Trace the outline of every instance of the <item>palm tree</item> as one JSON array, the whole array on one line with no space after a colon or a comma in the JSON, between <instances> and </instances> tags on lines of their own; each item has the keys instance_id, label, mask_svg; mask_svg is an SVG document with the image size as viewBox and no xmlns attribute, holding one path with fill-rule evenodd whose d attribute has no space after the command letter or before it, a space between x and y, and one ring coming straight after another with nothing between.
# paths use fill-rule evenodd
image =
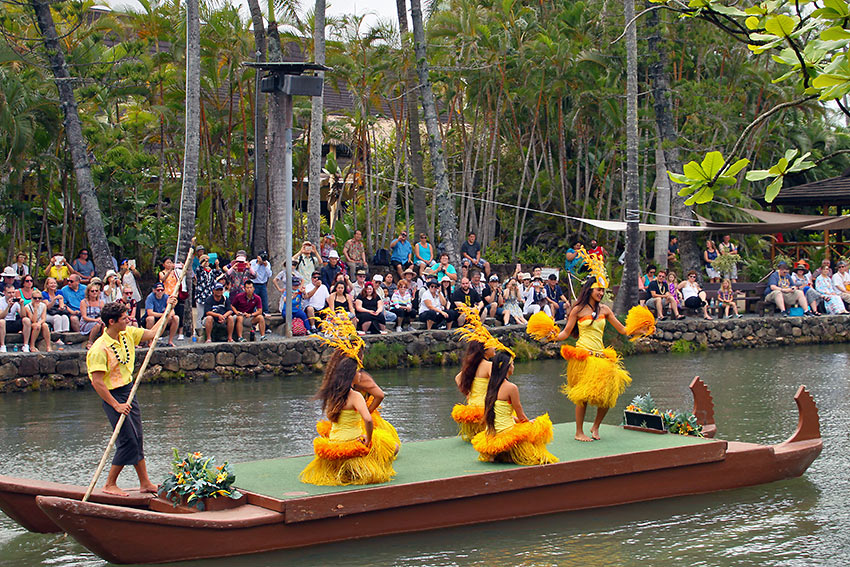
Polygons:
<instances>
[{"instance_id":1,"label":"palm tree","mask_svg":"<svg viewBox=\"0 0 850 567\"><path fill-rule=\"evenodd\" d=\"M320 200L322 161L322 130L324 110L324 98L321 94L312 98L309 157L309 177L307 215L307 235L309 240L318 243L321 223L320 206ZM316 0L314 15L313 46L314 52L314 62L323 65L325 61L325 0ZM324 78L324 73L320 71L317 76Z\"/></svg>"}]
</instances>

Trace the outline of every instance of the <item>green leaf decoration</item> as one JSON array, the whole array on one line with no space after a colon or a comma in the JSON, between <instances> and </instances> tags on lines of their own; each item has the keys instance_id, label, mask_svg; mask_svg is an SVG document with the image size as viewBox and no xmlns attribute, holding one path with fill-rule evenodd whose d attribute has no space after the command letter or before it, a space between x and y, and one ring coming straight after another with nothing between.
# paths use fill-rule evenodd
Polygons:
<instances>
[{"instance_id":1,"label":"green leaf decoration","mask_svg":"<svg viewBox=\"0 0 850 567\"><path fill-rule=\"evenodd\" d=\"M770 204L776 197L779 193L781 189L784 178L783 176L778 176L774 181L770 183L767 188L765 194L765 201Z\"/></svg>"}]
</instances>

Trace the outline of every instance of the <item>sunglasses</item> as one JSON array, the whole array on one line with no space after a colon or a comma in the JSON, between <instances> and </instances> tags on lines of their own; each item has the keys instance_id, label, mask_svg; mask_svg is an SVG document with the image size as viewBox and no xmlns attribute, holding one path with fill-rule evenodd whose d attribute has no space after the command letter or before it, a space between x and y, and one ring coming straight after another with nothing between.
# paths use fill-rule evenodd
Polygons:
<instances>
[{"instance_id":1,"label":"sunglasses","mask_svg":"<svg viewBox=\"0 0 850 567\"><path fill-rule=\"evenodd\" d=\"M31 279L26 279L22 281L25 283L31 283L35 280Z\"/></svg>"},{"instance_id":2,"label":"sunglasses","mask_svg":"<svg viewBox=\"0 0 850 567\"><path fill-rule=\"evenodd\" d=\"M127 296L132 296L133 294L133 292L131 291L127 291L129 292L124 292L124 295Z\"/></svg>"},{"instance_id":3,"label":"sunglasses","mask_svg":"<svg viewBox=\"0 0 850 567\"><path fill-rule=\"evenodd\" d=\"M689 274L688 279L694 279L697 277L694 275L690 275Z\"/></svg>"}]
</instances>

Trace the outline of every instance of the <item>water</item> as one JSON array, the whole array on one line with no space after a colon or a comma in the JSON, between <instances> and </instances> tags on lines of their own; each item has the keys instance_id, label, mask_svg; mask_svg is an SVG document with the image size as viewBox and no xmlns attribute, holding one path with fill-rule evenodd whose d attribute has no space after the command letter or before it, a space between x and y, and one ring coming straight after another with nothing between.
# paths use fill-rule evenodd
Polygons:
<instances>
[{"instance_id":1,"label":"water","mask_svg":"<svg viewBox=\"0 0 850 567\"><path fill-rule=\"evenodd\" d=\"M801 382L811 388L820 411L824 451L802 478L733 491L476 526L334 544L300 550L181 564L197 566L357 565L418 566L658 565L671 562L684 565L844 566L850 553L848 495L850 491L850 411L850 348L844 345L632 357L626 361L635 381L605 422L617 424L622 408L634 394L650 391L660 407L689 408L692 401L687 385L694 375L701 375L712 390L720 438L763 443L778 443L792 434L798 417L792 397ZM254 381L195 384L145 385L140 389L149 467L155 483L167 474L171 447L208 453L234 462L309 452L319 408L311 399L319 379L312 377L287 377ZM88 390L0 396L0 474L87 484L110 434L96 394ZM452 381L457 368L398 370L374 374L388 395L383 410L405 441L452 434L456 431L448 410L459 398ZM102 561L69 538L28 533L0 513L0 566L104 566ZM573 407L557 391L563 366L558 360L519 364L515 376L529 417L548 411L555 422L572 420ZM128 468L118 484L132 486L136 476Z\"/></svg>"}]
</instances>

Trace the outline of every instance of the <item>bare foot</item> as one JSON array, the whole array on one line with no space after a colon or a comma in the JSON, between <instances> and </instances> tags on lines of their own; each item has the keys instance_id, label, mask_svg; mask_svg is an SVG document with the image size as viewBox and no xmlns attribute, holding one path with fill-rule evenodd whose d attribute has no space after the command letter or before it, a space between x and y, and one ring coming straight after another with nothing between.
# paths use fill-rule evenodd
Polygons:
<instances>
[{"instance_id":1,"label":"bare foot","mask_svg":"<svg viewBox=\"0 0 850 567\"><path fill-rule=\"evenodd\" d=\"M575 436L575 440L583 442L590 442L594 440L592 439L583 433L577 433Z\"/></svg>"},{"instance_id":2,"label":"bare foot","mask_svg":"<svg viewBox=\"0 0 850 567\"><path fill-rule=\"evenodd\" d=\"M204 342L207 343L211 343L212 341L212 339L208 339Z\"/></svg>"},{"instance_id":3,"label":"bare foot","mask_svg":"<svg viewBox=\"0 0 850 567\"><path fill-rule=\"evenodd\" d=\"M39 352L39 348L38 350L35 345L31 345L30 350L31 348L31 352Z\"/></svg>"},{"instance_id":4,"label":"bare foot","mask_svg":"<svg viewBox=\"0 0 850 567\"><path fill-rule=\"evenodd\" d=\"M157 493L158 489L158 487L151 483L149 484L140 486L139 491L143 493Z\"/></svg>"},{"instance_id":5,"label":"bare foot","mask_svg":"<svg viewBox=\"0 0 850 567\"><path fill-rule=\"evenodd\" d=\"M598 428L591 428L590 433L591 431L591 436L593 440L599 440L601 439L599 435Z\"/></svg>"},{"instance_id":6,"label":"bare foot","mask_svg":"<svg viewBox=\"0 0 850 567\"><path fill-rule=\"evenodd\" d=\"M120 489L117 485L106 485L101 489L104 493L116 495L121 496L128 496L128 494Z\"/></svg>"},{"instance_id":7,"label":"bare foot","mask_svg":"<svg viewBox=\"0 0 850 567\"><path fill-rule=\"evenodd\" d=\"M173 342L169 342L168 341L167 346L171 347L175 347L175 344Z\"/></svg>"}]
</instances>

